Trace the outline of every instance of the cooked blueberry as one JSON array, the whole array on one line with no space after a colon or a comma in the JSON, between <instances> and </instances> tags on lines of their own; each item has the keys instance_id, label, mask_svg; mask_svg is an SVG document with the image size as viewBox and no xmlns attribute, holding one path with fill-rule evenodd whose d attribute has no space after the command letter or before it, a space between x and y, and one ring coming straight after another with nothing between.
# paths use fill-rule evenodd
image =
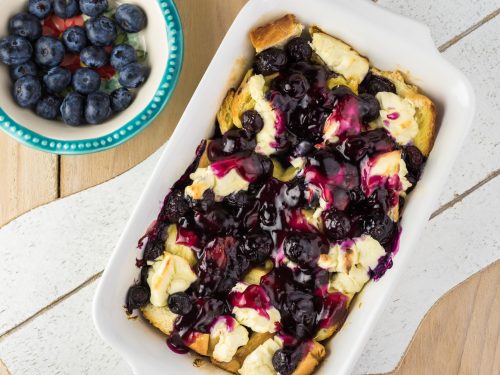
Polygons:
<instances>
[{"instance_id":1,"label":"cooked blueberry","mask_svg":"<svg viewBox=\"0 0 500 375\"><path fill-rule=\"evenodd\" d=\"M12 17L9 21L9 31L11 35L17 35L25 38L33 42L39 38L42 34L42 27L39 19L33 15L29 13L22 12Z\"/></svg>"},{"instance_id":2,"label":"cooked blueberry","mask_svg":"<svg viewBox=\"0 0 500 375\"><path fill-rule=\"evenodd\" d=\"M202 196L202 199L196 200L192 200L191 198L189 202L192 208L198 211L206 212L212 208L215 203L215 195L213 191L214 190L209 189L205 190Z\"/></svg>"},{"instance_id":3,"label":"cooked blueberry","mask_svg":"<svg viewBox=\"0 0 500 375\"><path fill-rule=\"evenodd\" d=\"M282 308L284 315L282 321L285 330L294 336L299 339L303 339L311 337L314 334L317 314L315 310L314 297L312 294L299 291L293 291L288 293L286 299L283 309Z\"/></svg>"},{"instance_id":4,"label":"cooked blueberry","mask_svg":"<svg viewBox=\"0 0 500 375\"><path fill-rule=\"evenodd\" d=\"M231 232L239 225L233 216L230 211L220 205L215 205L204 212L199 212L195 214L195 218L197 223L205 232L221 234L226 234Z\"/></svg>"},{"instance_id":5,"label":"cooked blueberry","mask_svg":"<svg viewBox=\"0 0 500 375\"><path fill-rule=\"evenodd\" d=\"M299 142L294 148L293 152L292 153L294 157L301 157L309 155L313 150L314 149L314 145L310 142L306 140Z\"/></svg>"},{"instance_id":6,"label":"cooked blueberry","mask_svg":"<svg viewBox=\"0 0 500 375\"><path fill-rule=\"evenodd\" d=\"M70 92L64 99L60 109L61 115L63 120L66 124L74 126L81 125L83 121L83 114L85 103L85 98L77 92Z\"/></svg>"},{"instance_id":7,"label":"cooked blueberry","mask_svg":"<svg viewBox=\"0 0 500 375\"><path fill-rule=\"evenodd\" d=\"M119 6L116 10L115 17L116 21L120 27L124 30L129 33L136 33L142 30L146 27L147 21L146 15L143 10L139 7L135 5L129 4L124 4Z\"/></svg>"},{"instance_id":8,"label":"cooked blueberry","mask_svg":"<svg viewBox=\"0 0 500 375\"><path fill-rule=\"evenodd\" d=\"M254 65L255 73L259 74L268 75L279 71L285 67L288 61L286 54L283 50L274 47L263 51L256 55Z\"/></svg>"},{"instance_id":9,"label":"cooked blueberry","mask_svg":"<svg viewBox=\"0 0 500 375\"><path fill-rule=\"evenodd\" d=\"M189 207L188 203L184 197L184 193L183 190L173 190L166 198L162 211L162 217L168 221L172 223L176 222L189 211Z\"/></svg>"},{"instance_id":10,"label":"cooked blueberry","mask_svg":"<svg viewBox=\"0 0 500 375\"><path fill-rule=\"evenodd\" d=\"M79 53L88 45L88 41L86 33L84 28L80 26L72 26L64 31L62 38L64 44L69 52Z\"/></svg>"},{"instance_id":11,"label":"cooked blueberry","mask_svg":"<svg viewBox=\"0 0 500 375\"><path fill-rule=\"evenodd\" d=\"M273 204L266 202L264 202L261 207L259 211L259 216L261 224L265 227L271 227L275 225L277 220L278 213L276 208Z\"/></svg>"},{"instance_id":12,"label":"cooked blueberry","mask_svg":"<svg viewBox=\"0 0 500 375\"><path fill-rule=\"evenodd\" d=\"M62 100L56 96L48 95L39 100L36 106L35 110L36 114L43 118L51 120L55 119L59 116L60 112L60 108Z\"/></svg>"},{"instance_id":13,"label":"cooked blueberry","mask_svg":"<svg viewBox=\"0 0 500 375\"><path fill-rule=\"evenodd\" d=\"M292 359L290 358L290 354L286 352L282 349L277 350L272 357L272 362L273 366L277 373L281 375L292 375L296 368L296 364L292 363Z\"/></svg>"},{"instance_id":14,"label":"cooked blueberry","mask_svg":"<svg viewBox=\"0 0 500 375\"><path fill-rule=\"evenodd\" d=\"M361 83L359 87L359 93L361 94L366 93L370 94L374 96L380 92L389 92L396 93L396 87L391 81L384 77L372 74L370 71Z\"/></svg>"},{"instance_id":15,"label":"cooked blueberry","mask_svg":"<svg viewBox=\"0 0 500 375\"><path fill-rule=\"evenodd\" d=\"M263 263L270 256L274 246L274 244L270 234L265 231L260 232L248 234L244 236L243 243L241 247L241 251L246 258L254 265L259 265Z\"/></svg>"},{"instance_id":16,"label":"cooked blueberry","mask_svg":"<svg viewBox=\"0 0 500 375\"><path fill-rule=\"evenodd\" d=\"M117 89L112 92L110 96L111 100L111 107L114 112L119 112L123 111L129 107L133 100L133 96L131 92L127 89L122 87Z\"/></svg>"},{"instance_id":17,"label":"cooked blueberry","mask_svg":"<svg viewBox=\"0 0 500 375\"><path fill-rule=\"evenodd\" d=\"M289 42L286 46L286 51L290 60L294 62L305 61L309 61L312 55L312 49L307 39L302 37L296 37Z\"/></svg>"},{"instance_id":18,"label":"cooked blueberry","mask_svg":"<svg viewBox=\"0 0 500 375\"><path fill-rule=\"evenodd\" d=\"M240 190L240 191L232 193L224 198L224 202L228 204L230 207L239 208L244 208L250 202L250 198L248 193L246 191Z\"/></svg>"},{"instance_id":19,"label":"cooked blueberry","mask_svg":"<svg viewBox=\"0 0 500 375\"><path fill-rule=\"evenodd\" d=\"M106 121L110 117L112 113L111 109L111 105L109 95L102 92L95 92L88 95L87 98L85 107L84 114L86 121L90 124L100 124Z\"/></svg>"},{"instance_id":20,"label":"cooked blueberry","mask_svg":"<svg viewBox=\"0 0 500 375\"><path fill-rule=\"evenodd\" d=\"M97 72L89 68L80 68L73 74L72 83L74 89L78 92L82 94L89 94L98 90L101 84L101 78Z\"/></svg>"},{"instance_id":21,"label":"cooked blueberry","mask_svg":"<svg viewBox=\"0 0 500 375\"><path fill-rule=\"evenodd\" d=\"M81 52L80 58L82 63L91 68L97 69L104 66L109 63L109 58L104 48L96 46L89 46L84 48Z\"/></svg>"},{"instance_id":22,"label":"cooked blueberry","mask_svg":"<svg viewBox=\"0 0 500 375\"><path fill-rule=\"evenodd\" d=\"M286 238L283 245L285 254L289 259L303 267L310 268L315 266L320 255L328 252L328 244L319 235L312 233L307 233L291 232Z\"/></svg>"},{"instance_id":23,"label":"cooked blueberry","mask_svg":"<svg viewBox=\"0 0 500 375\"><path fill-rule=\"evenodd\" d=\"M36 41L35 48L35 62L40 65L48 67L54 67L59 65L63 60L65 55L65 51L63 43L57 39L52 37L47 36L43 36Z\"/></svg>"},{"instance_id":24,"label":"cooked blueberry","mask_svg":"<svg viewBox=\"0 0 500 375\"><path fill-rule=\"evenodd\" d=\"M283 94L296 99L302 99L307 93L310 87L309 82L303 74L299 73L292 73L290 74L283 74L273 80L272 87L277 90Z\"/></svg>"},{"instance_id":25,"label":"cooked blueberry","mask_svg":"<svg viewBox=\"0 0 500 375\"><path fill-rule=\"evenodd\" d=\"M78 4L78 0L53 0L53 6L55 14L59 17L65 19L71 18L79 14L80 10Z\"/></svg>"},{"instance_id":26,"label":"cooked blueberry","mask_svg":"<svg viewBox=\"0 0 500 375\"><path fill-rule=\"evenodd\" d=\"M283 193L284 202L289 208L293 208L298 206L301 201L303 197L303 187L300 183L296 182L291 182L286 184L284 188Z\"/></svg>"},{"instance_id":27,"label":"cooked blueberry","mask_svg":"<svg viewBox=\"0 0 500 375\"><path fill-rule=\"evenodd\" d=\"M80 9L82 13L87 15L91 17L95 17L100 15L105 11L107 10L108 6L108 1L106 0L80 0L79 3Z\"/></svg>"},{"instance_id":28,"label":"cooked blueberry","mask_svg":"<svg viewBox=\"0 0 500 375\"><path fill-rule=\"evenodd\" d=\"M150 297L150 290L147 286L141 285L135 285L130 287L127 294L126 301L126 306L129 313L131 313L136 309L140 308L148 304Z\"/></svg>"},{"instance_id":29,"label":"cooked blueberry","mask_svg":"<svg viewBox=\"0 0 500 375\"><path fill-rule=\"evenodd\" d=\"M44 83L47 90L52 93L57 93L61 92L67 88L71 83L71 77L72 77L71 73L68 69L60 67L51 68L43 78Z\"/></svg>"},{"instance_id":30,"label":"cooked blueberry","mask_svg":"<svg viewBox=\"0 0 500 375\"><path fill-rule=\"evenodd\" d=\"M85 28L87 35L88 40L94 45L103 47L112 45L116 39L117 35L117 31L115 23L110 19L104 16L101 16L87 20L85 24Z\"/></svg>"},{"instance_id":31,"label":"cooked blueberry","mask_svg":"<svg viewBox=\"0 0 500 375\"><path fill-rule=\"evenodd\" d=\"M367 124L377 119L380 115L380 104L376 97L368 93L364 93L359 96L359 116L363 123Z\"/></svg>"},{"instance_id":32,"label":"cooked blueberry","mask_svg":"<svg viewBox=\"0 0 500 375\"><path fill-rule=\"evenodd\" d=\"M345 239L350 231L351 227L349 218L344 213L334 210L324 213L324 220L325 232L327 236L330 240L335 241Z\"/></svg>"},{"instance_id":33,"label":"cooked blueberry","mask_svg":"<svg viewBox=\"0 0 500 375\"><path fill-rule=\"evenodd\" d=\"M407 167L411 174L415 176L417 179L420 177L425 159L423 155L419 149L416 146L410 145L404 147L403 152L403 156L406 163Z\"/></svg>"},{"instance_id":34,"label":"cooked blueberry","mask_svg":"<svg viewBox=\"0 0 500 375\"><path fill-rule=\"evenodd\" d=\"M183 292L178 292L180 293L171 294L168 299L168 307L174 314L183 315L187 315L192 309L192 303L191 299L187 294Z\"/></svg>"},{"instance_id":35,"label":"cooked blueberry","mask_svg":"<svg viewBox=\"0 0 500 375\"><path fill-rule=\"evenodd\" d=\"M15 81L25 76L37 76L38 72L38 68L34 62L30 60L30 61L27 62L23 64L12 66L11 66L9 70L12 81Z\"/></svg>"},{"instance_id":36,"label":"cooked blueberry","mask_svg":"<svg viewBox=\"0 0 500 375\"><path fill-rule=\"evenodd\" d=\"M30 76L24 76L16 81L14 85L14 93L13 91L15 101L22 107L31 107L35 105L42 96L42 90L41 85L39 81L36 77Z\"/></svg>"},{"instance_id":37,"label":"cooked blueberry","mask_svg":"<svg viewBox=\"0 0 500 375\"><path fill-rule=\"evenodd\" d=\"M33 49L31 43L26 39L22 37L18 36L8 36L0 39L0 62L9 66L16 65L24 64L30 60L33 53Z\"/></svg>"},{"instance_id":38,"label":"cooked blueberry","mask_svg":"<svg viewBox=\"0 0 500 375\"><path fill-rule=\"evenodd\" d=\"M242 116L242 121L243 127L249 134L254 135L260 132L264 126L262 117L260 115L257 111L253 110L249 110L245 112L244 112Z\"/></svg>"},{"instance_id":39,"label":"cooked blueberry","mask_svg":"<svg viewBox=\"0 0 500 375\"><path fill-rule=\"evenodd\" d=\"M52 1L50 0L29 0L29 4L28 8L29 12L35 16L40 19L44 19L45 18L51 13L52 9Z\"/></svg>"},{"instance_id":40,"label":"cooked blueberry","mask_svg":"<svg viewBox=\"0 0 500 375\"><path fill-rule=\"evenodd\" d=\"M308 159L311 166L318 168L321 173L325 176L330 176L334 177L340 172L341 165L337 159L334 154L325 149L323 149L318 151Z\"/></svg>"},{"instance_id":41,"label":"cooked blueberry","mask_svg":"<svg viewBox=\"0 0 500 375\"><path fill-rule=\"evenodd\" d=\"M120 71L119 76L119 83L123 86L127 88L137 88L144 84L147 79L149 72L148 68L142 64L136 63L132 63L127 65Z\"/></svg>"},{"instance_id":42,"label":"cooked blueberry","mask_svg":"<svg viewBox=\"0 0 500 375\"><path fill-rule=\"evenodd\" d=\"M255 138L250 138L247 132L241 129L231 129L224 134L222 138L222 151L226 154L232 154L243 151L248 150L252 150L256 147L256 143Z\"/></svg>"},{"instance_id":43,"label":"cooked blueberry","mask_svg":"<svg viewBox=\"0 0 500 375\"><path fill-rule=\"evenodd\" d=\"M120 44L113 48L110 60L111 64L115 69L119 71L129 64L137 62L137 54L135 49L131 45L125 44Z\"/></svg>"},{"instance_id":44,"label":"cooked blueberry","mask_svg":"<svg viewBox=\"0 0 500 375\"><path fill-rule=\"evenodd\" d=\"M351 225L351 234L353 230L358 232L352 237L356 237L363 233L368 234L378 241L384 246L388 245L392 240L396 229L396 225L384 212L376 212L366 213L355 218Z\"/></svg>"}]
</instances>

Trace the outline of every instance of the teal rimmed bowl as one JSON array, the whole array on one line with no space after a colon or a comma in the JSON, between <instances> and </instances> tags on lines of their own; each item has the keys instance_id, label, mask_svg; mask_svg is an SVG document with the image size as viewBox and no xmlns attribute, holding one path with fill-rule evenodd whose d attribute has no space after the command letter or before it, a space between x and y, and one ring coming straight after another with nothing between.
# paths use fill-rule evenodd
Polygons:
<instances>
[{"instance_id":1,"label":"teal rimmed bowl","mask_svg":"<svg viewBox=\"0 0 500 375\"><path fill-rule=\"evenodd\" d=\"M178 12L173 0L126 0L127 3L135 3L143 8L148 17L148 25L144 33L151 73L147 82L138 92L132 105L125 112L115 115L104 124L73 127L66 125L60 121L50 121L39 118L32 111L18 107L10 93L12 85L7 67L2 66L0 70L0 86L3 90L0 100L0 129L21 143L42 151L58 154L75 155L94 153L115 147L129 140L147 127L161 112L169 100L176 86L181 71L183 59L183 36L181 22ZM1 35L7 35L8 18L22 10L21 2L24 7L28 0L12 2L13 6L0 14Z\"/></svg>"}]
</instances>

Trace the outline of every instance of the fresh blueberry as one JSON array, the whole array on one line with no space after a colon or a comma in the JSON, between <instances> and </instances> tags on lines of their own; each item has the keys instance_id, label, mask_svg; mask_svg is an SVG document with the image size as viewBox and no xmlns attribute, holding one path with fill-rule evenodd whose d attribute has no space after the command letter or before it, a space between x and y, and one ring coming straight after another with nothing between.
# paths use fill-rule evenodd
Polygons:
<instances>
[{"instance_id":1,"label":"fresh blueberry","mask_svg":"<svg viewBox=\"0 0 500 375\"><path fill-rule=\"evenodd\" d=\"M288 258L303 267L310 268L315 267L320 255L328 252L328 244L319 235L312 233L307 233L291 232L284 241L284 252Z\"/></svg>"},{"instance_id":2,"label":"fresh blueberry","mask_svg":"<svg viewBox=\"0 0 500 375\"><path fill-rule=\"evenodd\" d=\"M117 37L117 31L115 23L110 19L104 16L100 16L95 18L90 19L85 23L85 27L88 40L94 45L103 47L112 45Z\"/></svg>"},{"instance_id":3,"label":"fresh blueberry","mask_svg":"<svg viewBox=\"0 0 500 375\"><path fill-rule=\"evenodd\" d=\"M129 4L123 4L118 7L116 11L115 16L116 21L121 28L125 31L129 33L136 33L142 30L146 27L147 19L146 15L143 10L139 7L135 5Z\"/></svg>"},{"instance_id":4,"label":"fresh blueberry","mask_svg":"<svg viewBox=\"0 0 500 375\"><path fill-rule=\"evenodd\" d=\"M250 262L254 265L260 265L270 256L274 246L274 244L270 234L268 232L262 231L263 232L249 234L244 236L244 240L241 249L241 251Z\"/></svg>"},{"instance_id":5,"label":"fresh blueberry","mask_svg":"<svg viewBox=\"0 0 500 375\"><path fill-rule=\"evenodd\" d=\"M98 90L101 84L101 78L97 72L89 68L80 68L73 74L72 83L74 89L78 92L85 95L94 92Z\"/></svg>"},{"instance_id":6,"label":"fresh blueberry","mask_svg":"<svg viewBox=\"0 0 500 375\"><path fill-rule=\"evenodd\" d=\"M350 221L348 217L344 213L337 211L333 210L325 213L323 218L324 220L325 232L329 239L333 241L341 240L346 238L351 229Z\"/></svg>"},{"instance_id":7,"label":"fresh blueberry","mask_svg":"<svg viewBox=\"0 0 500 375\"><path fill-rule=\"evenodd\" d=\"M62 34L62 39L67 50L74 53L80 53L88 44L86 33L84 28L79 26L72 26L64 31L63 36Z\"/></svg>"},{"instance_id":8,"label":"fresh blueberry","mask_svg":"<svg viewBox=\"0 0 500 375\"><path fill-rule=\"evenodd\" d=\"M23 64L30 60L33 53L33 49L31 43L26 39L22 37L18 36L8 36L0 39L0 62L10 66Z\"/></svg>"},{"instance_id":9,"label":"fresh blueberry","mask_svg":"<svg viewBox=\"0 0 500 375\"><path fill-rule=\"evenodd\" d=\"M80 13L80 11L77 0L53 0L53 5L54 11L57 16L61 18L66 19L74 17Z\"/></svg>"},{"instance_id":10,"label":"fresh blueberry","mask_svg":"<svg viewBox=\"0 0 500 375\"><path fill-rule=\"evenodd\" d=\"M308 42L306 38L300 37L296 37L289 42L286 46L286 50L287 54L291 61L296 62L305 61L309 61L312 55L312 49Z\"/></svg>"},{"instance_id":11,"label":"fresh blueberry","mask_svg":"<svg viewBox=\"0 0 500 375\"><path fill-rule=\"evenodd\" d=\"M182 292L178 292L169 296L168 301L168 307L174 314L183 315L187 315L192 309L192 302L190 297L186 293Z\"/></svg>"},{"instance_id":12,"label":"fresh blueberry","mask_svg":"<svg viewBox=\"0 0 500 375\"><path fill-rule=\"evenodd\" d=\"M88 95L85 107L84 115L87 122L91 124L100 124L107 120L110 116L112 112L111 109L111 105L109 95L102 92L96 92Z\"/></svg>"},{"instance_id":13,"label":"fresh blueberry","mask_svg":"<svg viewBox=\"0 0 500 375\"><path fill-rule=\"evenodd\" d=\"M128 108L133 101L133 97L131 92L127 89L122 87L115 90L111 93L111 107L114 112L121 112Z\"/></svg>"},{"instance_id":14,"label":"fresh blueberry","mask_svg":"<svg viewBox=\"0 0 500 375\"><path fill-rule=\"evenodd\" d=\"M38 68L34 62L30 60L30 61L26 62L26 63L10 67L10 76L13 82L14 82L20 78L26 76L30 75L31 76L37 76L38 72Z\"/></svg>"},{"instance_id":15,"label":"fresh blueberry","mask_svg":"<svg viewBox=\"0 0 500 375\"><path fill-rule=\"evenodd\" d=\"M96 17L100 15L105 11L107 10L108 6L108 1L106 0L80 0L79 3L81 12L91 17Z\"/></svg>"},{"instance_id":16,"label":"fresh blueberry","mask_svg":"<svg viewBox=\"0 0 500 375\"><path fill-rule=\"evenodd\" d=\"M63 120L66 124L74 126L81 125L83 121L83 114L85 99L83 96L76 92L70 92L64 99L60 109L61 115Z\"/></svg>"},{"instance_id":17,"label":"fresh blueberry","mask_svg":"<svg viewBox=\"0 0 500 375\"><path fill-rule=\"evenodd\" d=\"M47 36L44 36L36 41L35 48L35 62L39 65L50 67L54 67L60 65L64 58L65 52L64 46L62 42L55 38Z\"/></svg>"},{"instance_id":18,"label":"fresh blueberry","mask_svg":"<svg viewBox=\"0 0 500 375\"><path fill-rule=\"evenodd\" d=\"M145 306L149 302L150 298L150 290L147 286L141 285L135 285L130 287L127 293L126 300L126 307L130 315L135 309Z\"/></svg>"},{"instance_id":19,"label":"fresh blueberry","mask_svg":"<svg viewBox=\"0 0 500 375\"><path fill-rule=\"evenodd\" d=\"M35 110L36 114L43 118L51 120L55 119L59 116L60 112L60 107L62 103L62 100L56 96L48 95L39 100L36 106Z\"/></svg>"},{"instance_id":20,"label":"fresh blueberry","mask_svg":"<svg viewBox=\"0 0 500 375\"><path fill-rule=\"evenodd\" d=\"M100 68L106 65L109 61L109 57L104 48L95 46L88 46L82 50L80 56L81 62L87 66L95 69Z\"/></svg>"},{"instance_id":21,"label":"fresh blueberry","mask_svg":"<svg viewBox=\"0 0 500 375\"><path fill-rule=\"evenodd\" d=\"M22 12L12 17L9 21L9 31L11 35L17 35L25 38L33 42L39 38L42 34L42 27L39 19L33 15L29 13Z\"/></svg>"},{"instance_id":22,"label":"fresh blueberry","mask_svg":"<svg viewBox=\"0 0 500 375\"><path fill-rule=\"evenodd\" d=\"M29 0L29 4L28 8L29 12L35 16L40 19L44 19L45 18L51 13L52 9L52 1L50 0Z\"/></svg>"},{"instance_id":23,"label":"fresh blueberry","mask_svg":"<svg viewBox=\"0 0 500 375\"><path fill-rule=\"evenodd\" d=\"M283 69L286 65L288 61L286 53L282 50L274 47L263 51L256 55L255 59L254 68L257 74L269 75L273 73L277 72Z\"/></svg>"},{"instance_id":24,"label":"fresh blueberry","mask_svg":"<svg viewBox=\"0 0 500 375\"><path fill-rule=\"evenodd\" d=\"M366 93L370 94L374 96L380 92L389 92L396 93L396 87L391 81L384 77L372 74L370 71L361 83L359 87L359 93L361 94Z\"/></svg>"},{"instance_id":25,"label":"fresh blueberry","mask_svg":"<svg viewBox=\"0 0 500 375\"><path fill-rule=\"evenodd\" d=\"M147 68L143 65L138 63L132 63L127 65L120 71L119 76L119 83L123 86L127 88L136 88L141 86L147 79L149 73Z\"/></svg>"},{"instance_id":26,"label":"fresh blueberry","mask_svg":"<svg viewBox=\"0 0 500 375\"><path fill-rule=\"evenodd\" d=\"M24 76L15 82L14 87L14 97L16 101L20 106L25 108L34 106L40 99L42 95L42 90L41 85L39 81L36 77L30 76Z\"/></svg>"},{"instance_id":27,"label":"fresh blueberry","mask_svg":"<svg viewBox=\"0 0 500 375\"><path fill-rule=\"evenodd\" d=\"M264 126L262 117L260 115L257 111L253 110L249 110L245 112L244 112L242 116L242 121L243 127L248 133L249 134L254 135L260 132Z\"/></svg>"},{"instance_id":28,"label":"fresh blueberry","mask_svg":"<svg viewBox=\"0 0 500 375\"><path fill-rule=\"evenodd\" d=\"M137 54L135 49L131 46L127 44L120 44L113 48L111 55L110 61L113 68L119 71L127 65L131 63L137 62Z\"/></svg>"},{"instance_id":29,"label":"fresh blueberry","mask_svg":"<svg viewBox=\"0 0 500 375\"><path fill-rule=\"evenodd\" d=\"M380 104L376 97L372 95L367 93L362 93L364 94L360 94L358 104L359 102L359 115L363 123L367 124L377 119L380 115Z\"/></svg>"},{"instance_id":30,"label":"fresh blueberry","mask_svg":"<svg viewBox=\"0 0 500 375\"><path fill-rule=\"evenodd\" d=\"M66 89L71 83L71 73L68 69L60 67L51 68L43 78L45 86L49 92L54 93L59 93Z\"/></svg>"}]
</instances>

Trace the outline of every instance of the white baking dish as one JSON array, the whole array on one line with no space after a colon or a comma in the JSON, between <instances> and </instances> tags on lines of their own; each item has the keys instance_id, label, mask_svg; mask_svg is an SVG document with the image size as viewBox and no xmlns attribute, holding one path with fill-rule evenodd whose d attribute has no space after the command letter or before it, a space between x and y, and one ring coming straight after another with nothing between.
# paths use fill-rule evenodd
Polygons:
<instances>
[{"instance_id":1,"label":"white baking dish","mask_svg":"<svg viewBox=\"0 0 500 375\"><path fill-rule=\"evenodd\" d=\"M127 289L139 272L135 267L135 259L138 255L137 242L159 211L164 197L192 160L200 140L212 134L215 115L228 87L238 82L245 67L243 61L249 61L253 51L247 37L249 30L286 13L294 13L305 25L316 24L326 31L345 40L370 59L375 66L384 69L400 69L411 73L412 80L435 101L439 114L438 119L440 126L437 139L421 181L408 200L404 215L400 249L394 260L394 265L380 281L369 283L357 299L343 328L327 345L329 355L317 373L347 374L351 371L410 256L412 251L418 251L417 240L435 205L440 192L471 124L474 110L474 94L467 80L439 54L434 45L427 27L387 11L366 0L250 0L235 20L198 87L165 150L106 268L94 300L94 320L99 333L130 363L136 374L196 374L201 371L212 373L223 372L208 364L198 369L193 367L191 356L180 356L168 350L164 336L141 320L128 320L122 308Z\"/></svg>"}]
</instances>

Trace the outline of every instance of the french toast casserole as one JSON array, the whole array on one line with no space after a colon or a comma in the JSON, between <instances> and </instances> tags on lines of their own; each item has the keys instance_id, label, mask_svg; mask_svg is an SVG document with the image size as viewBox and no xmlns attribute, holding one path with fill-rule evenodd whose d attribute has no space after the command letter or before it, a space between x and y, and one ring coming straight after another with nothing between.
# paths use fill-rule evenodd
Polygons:
<instances>
[{"instance_id":1,"label":"french toast casserole","mask_svg":"<svg viewBox=\"0 0 500 375\"><path fill-rule=\"evenodd\" d=\"M433 103L398 71L382 71L370 65L370 61L344 42L314 26L306 30L293 14L285 16L250 32L250 40L256 51L252 66L238 86L228 92L217 115L214 136L200 144L193 162L168 193L158 217L141 242L140 275L125 297L128 313L138 310L143 318L165 334L168 347L179 354L194 351L226 371L243 375L256 374L311 375L327 354L323 343L340 329L348 314L351 301L370 279L379 279L392 265L392 258L398 249L401 213L407 196L417 183L434 142L436 117Z\"/></svg>"}]
</instances>

